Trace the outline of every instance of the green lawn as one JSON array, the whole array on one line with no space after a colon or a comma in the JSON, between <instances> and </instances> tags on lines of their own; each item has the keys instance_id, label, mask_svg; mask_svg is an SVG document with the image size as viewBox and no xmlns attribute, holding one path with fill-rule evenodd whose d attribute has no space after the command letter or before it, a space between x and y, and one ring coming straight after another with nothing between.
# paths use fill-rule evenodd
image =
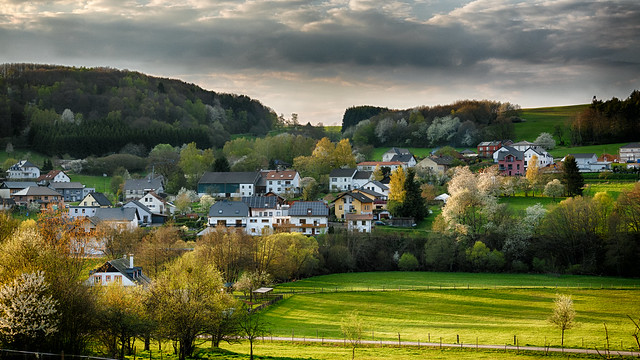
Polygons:
<instances>
[{"instance_id":1,"label":"green lawn","mask_svg":"<svg viewBox=\"0 0 640 360\"><path fill-rule=\"evenodd\" d=\"M610 194L613 199L617 199L621 192L632 190L636 182L617 182L612 181L608 182L603 182L589 183L585 184L583 191L583 196L592 196L599 192L606 192Z\"/></svg>"},{"instance_id":2,"label":"green lawn","mask_svg":"<svg viewBox=\"0 0 640 360\"><path fill-rule=\"evenodd\" d=\"M112 192L109 188L110 186L111 177L109 176L105 177L101 176L87 175L81 175L69 173L68 174L72 182L80 182L88 188L95 188L97 192Z\"/></svg>"},{"instance_id":3,"label":"green lawn","mask_svg":"<svg viewBox=\"0 0 640 360\"><path fill-rule=\"evenodd\" d=\"M50 158L44 155L33 151L25 150L15 150L13 153L9 154L3 149L0 152L0 164L4 163L8 158L13 158L17 160L22 160L26 159L30 161L36 165L42 167L44 160Z\"/></svg>"},{"instance_id":4,"label":"green lawn","mask_svg":"<svg viewBox=\"0 0 640 360\"><path fill-rule=\"evenodd\" d=\"M614 155L619 153L619 147L629 144L627 143L616 143L614 144L610 144L594 145L574 147L558 147L548 152L555 158L562 158L568 154L577 153L595 153L598 157L605 153Z\"/></svg>"},{"instance_id":5,"label":"green lawn","mask_svg":"<svg viewBox=\"0 0 640 360\"><path fill-rule=\"evenodd\" d=\"M627 317L628 313L636 317L640 315L639 290L535 289L463 290L441 290L327 293L293 295L271 307L265 314L274 335L308 337L323 336L327 338L341 338L340 323L342 317L357 309L365 325L366 339L397 340L398 332L405 341L442 341L446 343L455 343L458 335L462 343L498 344L512 344L514 334L518 337L520 345L535 345L544 346L545 342L553 347L560 346L560 332L548 323L547 319L551 313L556 292L572 295L577 315L576 320L579 325L565 333L565 347L590 348L602 345L604 338L603 323L607 323L612 349L629 349L632 345L633 324Z\"/></svg>"},{"instance_id":6,"label":"green lawn","mask_svg":"<svg viewBox=\"0 0 640 360\"><path fill-rule=\"evenodd\" d=\"M513 141L520 141L525 140L533 142L538 137L541 132L547 132L553 134L555 125L559 124L563 126L565 143L569 141L569 130L568 123L579 113L588 107L588 103L583 105L579 105L556 107L522 109L521 117L526 121L514 124L516 139Z\"/></svg>"},{"instance_id":7,"label":"green lawn","mask_svg":"<svg viewBox=\"0 0 640 360\"><path fill-rule=\"evenodd\" d=\"M550 210L558 203L565 198L557 198L554 200L553 198L541 196L537 193L534 197L530 192L528 196L521 196L499 197L499 203L507 203L509 208L517 212L522 211L531 206L535 205L539 203L545 207L545 209Z\"/></svg>"}]
</instances>

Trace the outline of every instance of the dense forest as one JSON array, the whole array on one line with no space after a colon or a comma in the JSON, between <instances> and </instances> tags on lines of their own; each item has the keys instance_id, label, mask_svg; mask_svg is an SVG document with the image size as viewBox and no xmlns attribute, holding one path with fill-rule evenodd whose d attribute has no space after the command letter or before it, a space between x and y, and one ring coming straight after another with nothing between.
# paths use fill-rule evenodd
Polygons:
<instances>
[{"instance_id":1,"label":"dense forest","mask_svg":"<svg viewBox=\"0 0 640 360\"><path fill-rule=\"evenodd\" d=\"M637 141L640 130L640 91L634 90L627 99L621 100L614 97L610 100L604 101L594 98L589 108L588 108L578 115L571 125L571 143L576 145L600 144Z\"/></svg>"},{"instance_id":2,"label":"dense forest","mask_svg":"<svg viewBox=\"0 0 640 360\"><path fill-rule=\"evenodd\" d=\"M0 64L0 138L12 137L15 144L31 147L36 150L51 155L67 154L78 157L116 152L127 144L143 145L148 149L159 143L168 143L176 146L195 141L199 148L222 147L232 134L245 133L263 135L273 128L278 119L272 110L247 96L217 93L177 80L153 77L137 72L107 68L75 68L49 65L27 64Z\"/></svg>"},{"instance_id":3,"label":"dense forest","mask_svg":"<svg viewBox=\"0 0 640 360\"><path fill-rule=\"evenodd\" d=\"M370 145L375 146L397 146L430 147L449 145L459 147L474 147L480 140L507 139L514 137L514 123L523 121L520 117L520 107L514 104L483 100L464 100L448 105L441 105L430 107L425 106L406 110L393 110L369 106L353 107L346 110L343 117L342 130L344 136L350 138L356 146Z\"/></svg>"}]
</instances>

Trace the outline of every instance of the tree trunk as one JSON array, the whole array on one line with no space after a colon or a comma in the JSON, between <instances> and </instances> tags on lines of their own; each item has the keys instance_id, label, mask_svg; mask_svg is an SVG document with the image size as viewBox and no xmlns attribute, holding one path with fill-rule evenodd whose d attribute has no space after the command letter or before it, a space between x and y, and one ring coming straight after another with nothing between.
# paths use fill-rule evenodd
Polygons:
<instances>
[{"instance_id":1,"label":"tree trunk","mask_svg":"<svg viewBox=\"0 0 640 360\"><path fill-rule=\"evenodd\" d=\"M564 339L564 331L566 330L562 329L561 334L561 346L563 349L564 345L563 346Z\"/></svg>"},{"instance_id":2,"label":"tree trunk","mask_svg":"<svg viewBox=\"0 0 640 360\"><path fill-rule=\"evenodd\" d=\"M250 360L253 360L253 341L250 337L249 342L250 340Z\"/></svg>"}]
</instances>

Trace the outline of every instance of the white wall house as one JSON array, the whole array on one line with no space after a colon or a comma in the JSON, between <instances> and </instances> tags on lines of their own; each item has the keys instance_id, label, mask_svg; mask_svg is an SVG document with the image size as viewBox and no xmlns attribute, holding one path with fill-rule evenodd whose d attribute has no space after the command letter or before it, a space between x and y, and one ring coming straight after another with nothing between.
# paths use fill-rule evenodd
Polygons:
<instances>
[{"instance_id":1,"label":"white wall house","mask_svg":"<svg viewBox=\"0 0 640 360\"><path fill-rule=\"evenodd\" d=\"M329 175L329 191L346 191L359 188L372 180L374 174L370 171L361 171L357 169L333 169Z\"/></svg>"},{"instance_id":2,"label":"white wall house","mask_svg":"<svg viewBox=\"0 0 640 360\"><path fill-rule=\"evenodd\" d=\"M355 232L362 232L369 233L372 231L372 227L373 215L371 214L347 214L345 221L346 222L348 231Z\"/></svg>"},{"instance_id":3,"label":"white wall house","mask_svg":"<svg viewBox=\"0 0 640 360\"><path fill-rule=\"evenodd\" d=\"M550 165L554 163L553 158L548 152L544 151L544 149L540 148L537 149L532 147L524 151L524 160L525 160L524 164L525 168L527 168L530 160L534 155L537 156L537 164L539 168L542 168Z\"/></svg>"},{"instance_id":4,"label":"white wall house","mask_svg":"<svg viewBox=\"0 0 640 360\"><path fill-rule=\"evenodd\" d=\"M321 201L297 201L291 205L289 212L290 222L292 227L291 232L299 232L306 235L314 235L326 233L328 226L328 220L329 210L326 204Z\"/></svg>"},{"instance_id":5,"label":"white wall house","mask_svg":"<svg viewBox=\"0 0 640 360\"><path fill-rule=\"evenodd\" d=\"M577 153L575 154L568 154L567 156L572 156L575 158L578 168L580 172L596 172L607 171L611 169L611 162L599 162L595 153ZM563 162L566 160L566 155L562 160Z\"/></svg>"},{"instance_id":6,"label":"white wall house","mask_svg":"<svg viewBox=\"0 0 640 360\"><path fill-rule=\"evenodd\" d=\"M175 206L167 202L155 193L155 192L150 191L138 201L151 210L153 214L169 215L174 213L175 209Z\"/></svg>"},{"instance_id":7,"label":"white wall house","mask_svg":"<svg viewBox=\"0 0 640 360\"><path fill-rule=\"evenodd\" d=\"M620 147L619 152L620 162L636 162L640 160L640 143L631 143Z\"/></svg>"},{"instance_id":8,"label":"white wall house","mask_svg":"<svg viewBox=\"0 0 640 360\"><path fill-rule=\"evenodd\" d=\"M208 223L210 227L221 228L239 228L243 229L247 227L249 215L249 207L244 203L240 201L227 201L226 200L217 202L210 207L208 218Z\"/></svg>"},{"instance_id":9,"label":"white wall house","mask_svg":"<svg viewBox=\"0 0 640 360\"><path fill-rule=\"evenodd\" d=\"M267 173L266 180L266 191L276 194L292 193L296 194L300 194L300 176L298 172L294 170L287 170L283 171L271 171Z\"/></svg>"},{"instance_id":10,"label":"white wall house","mask_svg":"<svg viewBox=\"0 0 640 360\"><path fill-rule=\"evenodd\" d=\"M136 285L146 286L151 283L150 279L142 273L142 268L134 266L133 255L132 255L127 259L126 255L122 258L108 261L98 268L90 272L90 276L86 282L88 285L97 286L104 286L114 284L118 284L124 286L138 286Z\"/></svg>"},{"instance_id":11,"label":"white wall house","mask_svg":"<svg viewBox=\"0 0 640 360\"><path fill-rule=\"evenodd\" d=\"M69 176L63 171L59 170L52 170L48 173L43 175L38 176L37 182L42 185L46 185L52 182L70 182L71 180Z\"/></svg>"},{"instance_id":12,"label":"white wall house","mask_svg":"<svg viewBox=\"0 0 640 360\"><path fill-rule=\"evenodd\" d=\"M27 160L22 160L17 163L13 165L6 171L8 179L12 179L13 180L18 179L22 179L35 180L40 177L40 169L35 165Z\"/></svg>"}]
</instances>

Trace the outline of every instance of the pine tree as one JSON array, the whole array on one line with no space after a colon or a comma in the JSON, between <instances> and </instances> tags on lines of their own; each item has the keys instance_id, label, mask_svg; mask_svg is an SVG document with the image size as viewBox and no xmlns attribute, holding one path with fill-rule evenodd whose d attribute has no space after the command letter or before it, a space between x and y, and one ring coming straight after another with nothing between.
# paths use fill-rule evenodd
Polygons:
<instances>
[{"instance_id":1,"label":"pine tree","mask_svg":"<svg viewBox=\"0 0 640 360\"><path fill-rule=\"evenodd\" d=\"M574 156L569 155L564 159L563 172L563 180L567 187L568 196L582 195L582 189L584 185L584 180L578 169L577 163Z\"/></svg>"},{"instance_id":2,"label":"pine tree","mask_svg":"<svg viewBox=\"0 0 640 360\"><path fill-rule=\"evenodd\" d=\"M406 173L406 177L404 183L405 197L401 207L401 212L402 216L406 216L413 217L416 222L422 221L427 213L424 200L421 194L420 185L415 180L415 169L409 168Z\"/></svg>"}]
</instances>

